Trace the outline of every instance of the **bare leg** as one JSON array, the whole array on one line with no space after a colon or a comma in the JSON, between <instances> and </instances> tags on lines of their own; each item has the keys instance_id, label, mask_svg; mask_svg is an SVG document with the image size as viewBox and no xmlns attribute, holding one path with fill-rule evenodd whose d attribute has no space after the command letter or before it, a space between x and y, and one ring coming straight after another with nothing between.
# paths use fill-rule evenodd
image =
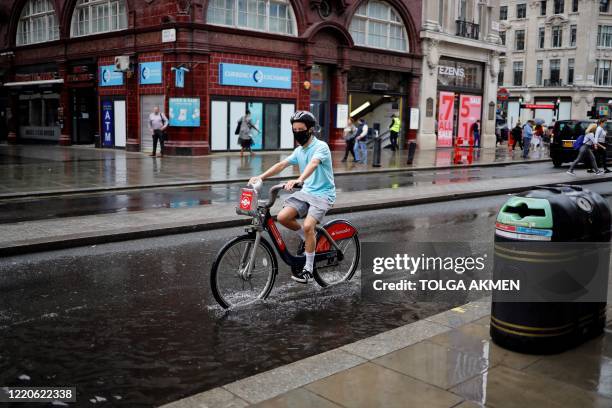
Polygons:
<instances>
[{"instance_id":1,"label":"bare leg","mask_svg":"<svg viewBox=\"0 0 612 408\"><path fill-rule=\"evenodd\" d=\"M296 209L292 207L286 207L281 210L277 216L277 221L287 228L292 230L297 231L303 227L297 222L298 213Z\"/></svg>"},{"instance_id":2,"label":"bare leg","mask_svg":"<svg viewBox=\"0 0 612 408\"><path fill-rule=\"evenodd\" d=\"M316 219L310 216L307 216L304 222L304 227L303 225L305 237L305 252L310 253L314 253L316 246L316 237L315 228L318 222Z\"/></svg>"}]
</instances>

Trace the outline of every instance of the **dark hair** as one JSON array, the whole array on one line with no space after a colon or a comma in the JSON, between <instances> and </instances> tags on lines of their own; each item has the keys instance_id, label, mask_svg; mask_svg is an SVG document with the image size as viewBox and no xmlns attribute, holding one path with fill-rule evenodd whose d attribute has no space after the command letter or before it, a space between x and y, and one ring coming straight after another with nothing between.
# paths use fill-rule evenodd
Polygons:
<instances>
[{"instance_id":1,"label":"dark hair","mask_svg":"<svg viewBox=\"0 0 612 408\"><path fill-rule=\"evenodd\" d=\"M252 114L251 113L250 110L246 110L245 114L248 115Z\"/></svg>"}]
</instances>

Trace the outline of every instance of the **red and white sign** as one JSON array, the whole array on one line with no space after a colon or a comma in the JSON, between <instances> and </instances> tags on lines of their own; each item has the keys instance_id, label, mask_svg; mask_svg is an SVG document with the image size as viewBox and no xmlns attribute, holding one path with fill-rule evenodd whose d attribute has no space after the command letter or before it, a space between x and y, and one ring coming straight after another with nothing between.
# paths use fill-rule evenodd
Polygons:
<instances>
[{"instance_id":1,"label":"red and white sign","mask_svg":"<svg viewBox=\"0 0 612 408\"><path fill-rule=\"evenodd\" d=\"M455 97L453 92L440 92L439 95L438 118L438 128L437 147L452 147L453 133L454 103L454 99Z\"/></svg>"},{"instance_id":2,"label":"red and white sign","mask_svg":"<svg viewBox=\"0 0 612 408\"><path fill-rule=\"evenodd\" d=\"M474 146L474 141L473 126L476 121L480 119L482 99L482 96L465 95L461 95L460 98L459 126L456 146ZM478 128L480 132L482 129Z\"/></svg>"},{"instance_id":3,"label":"red and white sign","mask_svg":"<svg viewBox=\"0 0 612 408\"><path fill-rule=\"evenodd\" d=\"M524 104L522 107L522 108L527 109L547 109L552 110L556 108L557 107L553 104Z\"/></svg>"},{"instance_id":4,"label":"red and white sign","mask_svg":"<svg viewBox=\"0 0 612 408\"><path fill-rule=\"evenodd\" d=\"M250 211L252 206L254 195L254 191L249 189L242 189L241 191L240 204L240 209L246 211Z\"/></svg>"}]
</instances>

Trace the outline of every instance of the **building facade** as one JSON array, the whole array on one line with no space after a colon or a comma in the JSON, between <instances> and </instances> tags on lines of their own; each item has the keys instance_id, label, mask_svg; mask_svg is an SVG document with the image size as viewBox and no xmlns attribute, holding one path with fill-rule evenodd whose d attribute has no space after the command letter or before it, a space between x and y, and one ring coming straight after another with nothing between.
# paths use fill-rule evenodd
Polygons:
<instances>
[{"instance_id":1,"label":"building facade","mask_svg":"<svg viewBox=\"0 0 612 408\"><path fill-rule=\"evenodd\" d=\"M594 105L600 115L609 117L612 104L612 6L609 1L582 0L510 1L502 0L500 8L501 31L507 50L503 58L499 81L510 93L505 113L508 124L512 127L520 119L542 118L548 125L555 119L585 119ZM531 104L559 104L558 113L551 110L521 110L519 119L519 105L520 101Z\"/></svg>"},{"instance_id":2,"label":"building facade","mask_svg":"<svg viewBox=\"0 0 612 408\"><path fill-rule=\"evenodd\" d=\"M102 147L116 147L134 151L150 151L152 142L148 125L148 115L156 104L170 117L165 153L177 155L202 155L217 151L230 151L239 149L235 128L241 116L249 109L259 131L253 134L256 150L290 149L294 146L288 118L295 109L311 110L319 117L323 138L335 149L343 148L342 130L349 115L366 118L372 127L387 129L392 113L400 115L407 124L410 110L418 106L422 61L420 38L421 2L402 0L309 0L11 0L0 3L0 123L9 142L44 141L62 144L95 143ZM401 133L405 139L417 136L405 126Z\"/></svg>"},{"instance_id":3,"label":"building facade","mask_svg":"<svg viewBox=\"0 0 612 408\"><path fill-rule=\"evenodd\" d=\"M418 141L421 148L428 148L458 146L473 146L475 141L473 135L474 123L480 119L481 147L495 147L495 112L500 55L504 51L498 31L499 2L495 0L432 0L424 2L423 21L421 35L423 43L423 77L420 94L420 129Z\"/></svg>"}]
</instances>

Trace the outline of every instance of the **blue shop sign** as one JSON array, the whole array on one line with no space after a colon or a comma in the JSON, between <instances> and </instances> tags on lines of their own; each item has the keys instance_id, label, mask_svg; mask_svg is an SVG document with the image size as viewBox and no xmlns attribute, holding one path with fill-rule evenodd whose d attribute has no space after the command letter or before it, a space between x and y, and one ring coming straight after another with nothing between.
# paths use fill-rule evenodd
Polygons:
<instances>
[{"instance_id":1,"label":"blue shop sign","mask_svg":"<svg viewBox=\"0 0 612 408\"><path fill-rule=\"evenodd\" d=\"M139 64L139 70L140 74L139 77L139 81L141 85L152 84L162 84L162 64L161 60L156 62L148 62Z\"/></svg>"},{"instance_id":2,"label":"blue shop sign","mask_svg":"<svg viewBox=\"0 0 612 408\"><path fill-rule=\"evenodd\" d=\"M113 100L102 100L102 132L103 136L102 141L102 145L105 147L114 147L114 119Z\"/></svg>"},{"instance_id":3,"label":"blue shop sign","mask_svg":"<svg viewBox=\"0 0 612 408\"><path fill-rule=\"evenodd\" d=\"M200 98L169 98L169 126L196 127L200 126Z\"/></svg>"},{"instance_id":4,"label":"blue shop sign","mask_svg":"<svg viewBox=\"0 0 612 408\"><path fill-rule=\"evenodd\" d=\"M219 83L222 85L227 85L244 86L265 88L286 89L291 89L292 81L292 70L290 69L235 64L221 63L219 66Z\"/></svg>"},{"instance_id":5,"label":"blue shop sign","mask_svg":"<svg viewBox=\"0 0 612 408\"><path fill-rule=\"evenodd\" d=\"M99 67L99 86L117 86L123 85L123 72L115 72L115 65L107 65Z\"/></svg>"}]
</instances>

